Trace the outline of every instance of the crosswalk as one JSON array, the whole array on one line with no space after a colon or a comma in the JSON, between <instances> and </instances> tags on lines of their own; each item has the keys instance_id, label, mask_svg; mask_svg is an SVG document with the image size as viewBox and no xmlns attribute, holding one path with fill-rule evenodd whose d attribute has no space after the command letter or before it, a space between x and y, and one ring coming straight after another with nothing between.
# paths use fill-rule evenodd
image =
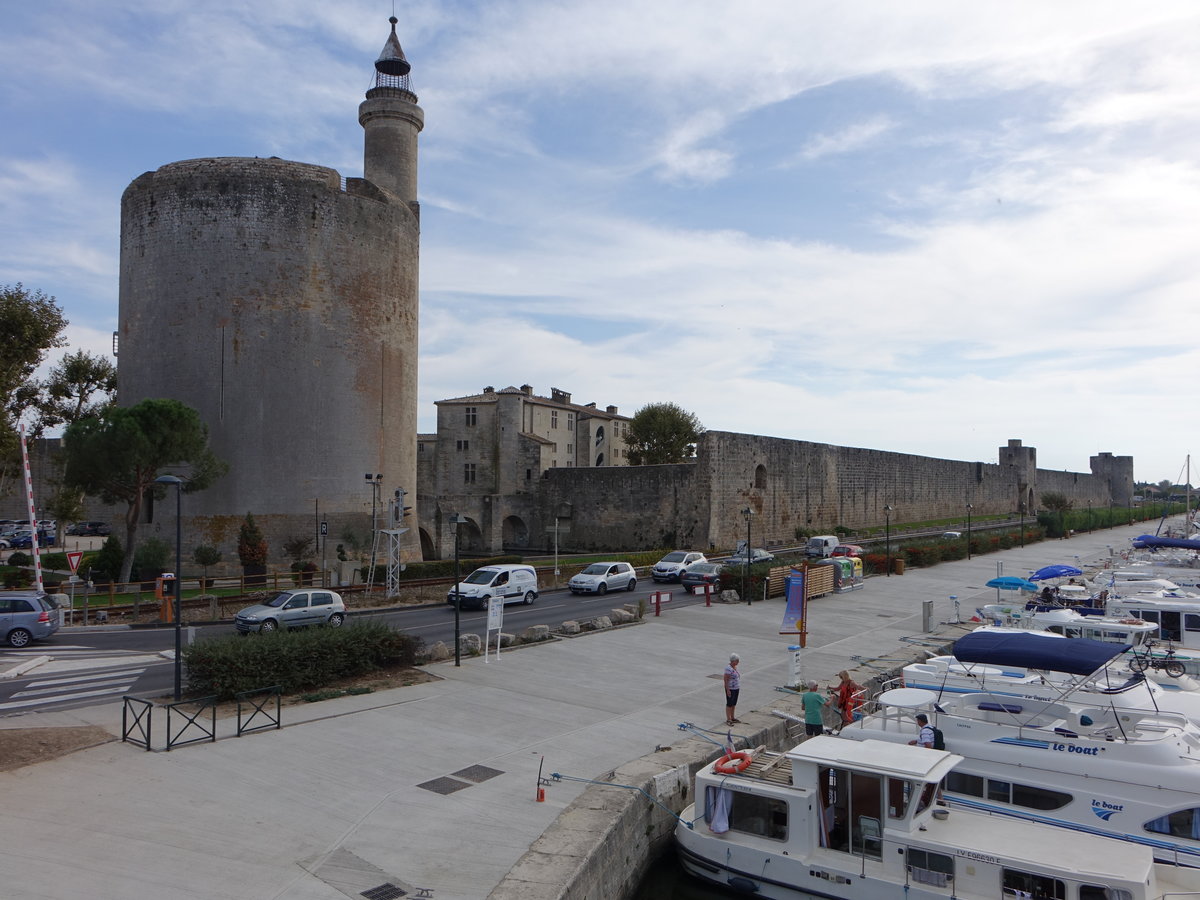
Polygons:
<instances>
[{"instance_id":1,"label":"crosswalk","mask_svg":"<svg viewBox=\"0 0 1200 900\"><path fill-rule=\"evenodd\" d=\"M116 697L129 692L140 677L153 666L172 664L160 655L133 651L103 651L92 648L55 645L50 652L51 661L11 681L0 681L0 716L40 708L63 708L69 705L93 703L104 697ZM19 653L6 654L8 662L19 662L21 656L33 658L47 651L29 647Z\"/></svg>"}]
</instances>

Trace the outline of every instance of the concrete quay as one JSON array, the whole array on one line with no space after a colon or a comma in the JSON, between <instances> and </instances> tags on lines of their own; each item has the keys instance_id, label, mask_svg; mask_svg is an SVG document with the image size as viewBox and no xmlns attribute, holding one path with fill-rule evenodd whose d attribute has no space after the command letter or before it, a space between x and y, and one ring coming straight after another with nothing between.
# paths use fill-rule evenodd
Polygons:
<instances>
[{"instance_id":1,"label":"concrete quay","mask_svg":"<svg viewBox=\"0 0 1200 900\"><path fill-rule=\"evenodd\" d=\"M779 634L782 600L750 604L678 607L641 624L501 653L500 659L473 658L428 666L441 680L391 691L284 708L284 728L235 738L227 721L218 724L219 741L153 753L117 741L2 774L6 841L0 855L0 894L14 900L79 897L93 898L340 900L389 884L409 893L438 900L612 898L637 879L640 860L669 834L671 821L664 812L639 820L651 803L631 790L589 787L587 779L651 785L663 796L682 796L691 772L716 748L679 730L684 721L725 735L721 672L731 651L742 657L743 684L736 735L754 745L784 741L784 723L769 711L797 708L796 698L775 689L788 681L791 636ZM942 646L972 626L953 624L955 594L964 620L997 593L982 586L1003 565L1004 575L1023 575L1047 563L1098 563L1147 528L1138 524L871 579L861 591L813 600L801 674L828 687L845 667L861 682ZM119 736L122 706L110 704L86 709L0 718L0 729L95 724ZM545 786L545 800L537 801L538 770L569 776ZM933 629L922 633L922 602L933 600Z\"/></svg>"}]
</instances>

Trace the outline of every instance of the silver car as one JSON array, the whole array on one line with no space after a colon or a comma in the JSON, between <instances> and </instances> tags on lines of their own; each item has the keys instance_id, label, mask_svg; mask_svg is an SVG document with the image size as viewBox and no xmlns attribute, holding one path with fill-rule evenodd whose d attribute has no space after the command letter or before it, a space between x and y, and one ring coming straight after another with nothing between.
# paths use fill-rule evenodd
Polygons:
<instances>
[{"instance_id":1,"label":"silver car","mask_svg":"<svg viewBox=\"0 0 1200 900\"><path fill-rule=\"evenodd\" d=\"M326 625L339 628L345 621L345 605L340 595L332 591L321 589L294 589L282 591L264 602L242 609L235 618L235 626L240 633L256 632L267 633L280 629L284 630L312 625Z\"/></svg>"},{"instance_id":2,"label":"silver car","mask_svg":"<svg viewBox=\"0 0 1200 900\"><path fill-rule=\"evenodd\" d=\"M590 565L567 582L571 593L597 593L602 595L611 590L634 590L637 582L635 570L628 562L598 562Z\"/></svg>"},{"instance_id":3,"label":"silver car","mask_svg":"<svg viewBox=\"0 0 1200 900\"><path fill-rule=\"evenodd\" d=\"M59 611L43 594L25 591L21 592L5 591L0 593L0 638L14 648L26 647L32 640L48 638L58 630L60 623Z\"/></svg>"}]
</instances>

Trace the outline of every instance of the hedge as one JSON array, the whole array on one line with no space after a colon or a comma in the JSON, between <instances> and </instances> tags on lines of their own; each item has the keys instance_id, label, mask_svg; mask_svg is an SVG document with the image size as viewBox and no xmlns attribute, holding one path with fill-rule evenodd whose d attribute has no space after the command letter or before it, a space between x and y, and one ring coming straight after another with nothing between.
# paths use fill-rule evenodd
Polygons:
<instances>
[{"instance_id":1,"label":"hedge","mask_svg":"<svg viewBox=\"0 0 1200 900\"><path fill-rule=\"evenodd\" d=\"M220 700L232 700L237 693L279 685L286 695L323 687L339 679L381 671L385 666L414 665L422 643L421 639L392 629L381 623L356 623L337 628L317 628L253 635L230 635L198 642L184 649L183 660L187 667L190 692L202 696L216 695Z\"/></svg>"}]
</instances>

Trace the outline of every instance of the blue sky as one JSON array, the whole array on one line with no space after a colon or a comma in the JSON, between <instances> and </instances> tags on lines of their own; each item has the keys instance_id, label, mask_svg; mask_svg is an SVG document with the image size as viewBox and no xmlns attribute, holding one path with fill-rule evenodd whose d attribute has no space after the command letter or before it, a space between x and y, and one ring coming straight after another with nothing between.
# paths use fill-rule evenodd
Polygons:
<instances>
[{"instance_id":1,"label":"blue sky","mask_svg":"<svg viewBox=\"0 0 1200 900\"><path fill-rule=\"evenodd\" d=\"M1041 467L1085 472L1096 451L1133 455L1139 480L1179 479L1186 455L1199 447L1193 397L1200 366L1200 13L1192 3L788 2L467 0L400 4L398 31L426 117L419 178L422 207L420 429L433 430L434 400L523 383L631 413L645 403L671 399L696 413L707 427L990 463L1009 437L1037 447ZM389 28L390 1L7 2L0 45L0 283L22 282L55 295L68 314L72 346L108 352L117 319L119 198L130 180L169 161L206 156L283 156L361 175L362 146L356 111Z\"/></svg>"}]
</instances>

